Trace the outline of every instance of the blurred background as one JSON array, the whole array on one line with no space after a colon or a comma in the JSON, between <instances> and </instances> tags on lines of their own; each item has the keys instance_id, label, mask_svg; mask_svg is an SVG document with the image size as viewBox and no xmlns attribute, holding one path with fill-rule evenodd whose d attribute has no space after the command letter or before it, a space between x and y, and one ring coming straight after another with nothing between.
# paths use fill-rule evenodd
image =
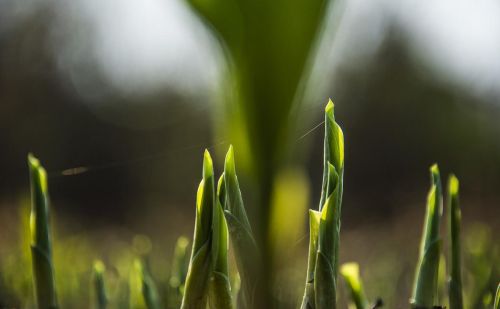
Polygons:
<instances>
[{"instance_id":1,"label":"blurred background","mask_svg":"<svg viewBox=\"0 0 500 309\"><path fill-rule=\"evenodd\" d=\"M302 294L307 255L307 208L316 208L320 194L323 152L323 111L329 97L335 102L336 118L345 133L346 155L341 254L342 261L359 261L369 297L382 297L389 308L405 307L410 294L429 182L428 167L439 162L444 182L451 171L460 178L464 241L469 253L466 284L472 286L498 281L498 268L474 269L476 259L489 258L498 261L500 222L500 2L493 0L470 1L358 0L324 3L302 11L298 1L276 1L284 10L262 4L252 9L270 12L237 16L232 20L212 16L197 4L174 0L75 0L4 0L0 2L0 215L1 307L21 304L14 290L26 292L25 299L32 297L30 285L8 274L26 265L12 254L23 244L22 222L27 220L29 188L26 154L33 151L48 171L56 238L56 264L66 256L74 268L56 269L57 276L77 271L84 275L96 254L110 263L127 251L139 233L151 240L158 282L168 271L161 261L169 261L177 236L192 234L196 188L200 179L203 148L208 148L215 158L217 175L221 172L224 155L230 144L236 145L236 161L247 209L254 224L276 223L274 213L283 208L288 214L266 232L271 234L276 267L277 297L285 308L293 308ZM467 298L480 309L487 296L468 293ZM251 31L244 28L261 24L263 29ZM221 26L227 21L231 32Z\"/></svg>"}]
</instances>

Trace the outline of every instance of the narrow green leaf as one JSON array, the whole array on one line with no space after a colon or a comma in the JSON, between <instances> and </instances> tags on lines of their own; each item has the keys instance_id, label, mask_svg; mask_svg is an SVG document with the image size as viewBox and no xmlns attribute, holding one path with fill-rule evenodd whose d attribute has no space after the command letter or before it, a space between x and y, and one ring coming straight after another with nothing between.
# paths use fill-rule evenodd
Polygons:
<instances>
[{"instance_id":1,"label":"narrow green leaf","mask_svg":"<svg viewBox=\"0 0 500 309\"><path fill-rule=\"evenodd\" d=\"M448 284L449 292L449 301L450 309L463 309L462 283L461 266L460 225L461 227L461 213L459 203L459 181L454 175L450 175L448 182L448 201L449 237L451 266L450 271L450 275Z\"/></svg>"},{"instance_id":2,"label":"narrow green leaf","mask_svg":"<svg viewBox=\"0 0 500 309\"><path fill-rule=\"evenodd\" d=\"M211 274L209 285L209 302L211 308L224 309L232 309L233 305L229 278L228 269L228 229L222 208L222 207L218 201L214 209L212 252L213 270Z\"/></svg>"},{"instance_id":3,"label":"narrow green leaf","mask_svg":"<svg viewBox=\"0 0 500 309\"><path fill-rule=\"evenodd\" d=\"M130 285L131 292L130 294L131 298L130 302L133 309L158 309L162 307L160 303L160 299L157 288L149 271L145 264L141 260L137 259L134 262L132 273L131 272Z\"/></svg>"},{"instance_id":4,"label":"narrow green leaf","mask_svg":"<svg viewBox=\"0 0 500 309\"><path fill-rule=\"evenodd\" d=\"M197 195L196 212L195 227L193 243L189 267L185 285L181 309L205 309L207 303L208 289L208 283L215 262L212 259L212 243L214 239L212 236L214 213L215 195L213 165L209 152L206 150L204 154L203 169L203 178L199 186Z\"/></svg>"},{"instance_id":5,"label":"narrow green leaf","mask_svg":"<svg viewBox=\"0 0 500 309\"><path fill-rule=\"evenodd\" d=\"M500 282L497 287L496 293L495 296L494 304L493 309L500 309Z\"/></svg>"},{"instance_id":6,"label":"narrow green leaf","mask_svg":"<svg viewBox=\"0 0 500 309\"><path fill-rule=\"evenodd\" d=\"M433 165L430 170L431 172L431 188L428 197L425 220L418 262L416 272L413 293L411 300L411 304L416 307L433 307L437 301L439 259L440 257L441 241L439 233L440 220L442 213L442 192L439 171L437 165Z\"/></svg>"},{"instance_id":7,"label":"narrow green leaf","mask_svg":"<svg viewBox=\"0 0 500 309\"><path fill-rule=\"evenodd\" d=\"M314 277L316 261L317 249L317 243L319 230L319 226L321 214L320 212L313 210L309 210L309 225L310 229L309 242L309 247L307 275L306 284L303 298L301 306L301 309L311 309L315 308L314 297L315 299L314 286Z\"/></svg>"},{"instance_id":8,"label":"narrow green leaf","mask_svg":"<svg viewBox=\"0 0 500 309\"><path fill-rule=\"evenodd\" d=\"M368 305L368 301L365 295L362 282L359 273L359 265L356 263L346 263L340 268L340 272L344 279L349 289L352 301L357 309L366 309Z\"/></svg>"},{"instance_id":9,"label":"narrow green leaf","mask_svg":"<svg viewBox=\"0 0 500 309\"><path fill-rule=\"evenodd\" d=\"M171 288L176 290L179 293L183 293L184 284L186 277L189 264L189 260L188 249L189 241L187 237L182 236L177 239L174 251L171 270L170 275L169 284Z\"/></svg>"},{"instance_id":10,"label":"narrow green leaf","mask_svg":"<svg viewBox=\"0 0 500 309\"><path fill-rule=\"evenodd\" d=\"M32 154L28 154L28 164L30 172L31 192L32 205L30 218L31 244L35 297L38 308L43 309L58 307L55 285L51 243L49 216L49 207L48 188L46 172L37 159Z\"/></svg>"},{"instance_id":11,"label":"narrow green leaf","mask_svg":"<svg viewBox=\"0 0 500 309\"><path fill-rule=\"evenodd\" d=\"M223 207L225 219L227 223L239 273L242 281L242 298L247 307L252 308L254 291L258 280L258 276L261 263L260 251L257 247L245 209L235 167L234 151L232 146L230 146L225 159L224 172L219 181L218 188L218 199Z\"/></svg>"},{"instance_id":12,"label":"narrow green leaf","mask_svg":"<svg viewBox=\"0 0 500 309\"><path fill-rule=\"evenodd\" d=\"M93 281L95 301L94 300L95 308L100 309L106 309L108 301L107 296L104 279L105 267L102 261L98 260L94 262L93 269Z\"/></svg>"}]
</instances>

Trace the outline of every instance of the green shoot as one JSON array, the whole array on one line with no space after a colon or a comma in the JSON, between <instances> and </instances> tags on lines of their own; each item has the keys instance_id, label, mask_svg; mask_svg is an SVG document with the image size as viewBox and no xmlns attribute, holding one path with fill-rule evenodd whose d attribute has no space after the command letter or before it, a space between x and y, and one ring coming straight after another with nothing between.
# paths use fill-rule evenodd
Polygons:
<instances>
[{"instance_id":1,"label":"green shoot","mask_svg":"<svg viewBox=\"0 0 500 309\"><path fill-rule=\"evenodd\" d=\"M102 261L98 260L94 262L93 271L93 281L95 300L95 308L100 309L106 309L108 301L105 287L104 278L105 266Z\"/></svg>"},{"instance_id":2,"label":"green shoot","mask_svg":"<svg viewBox=\"0 0 500 309\"><path fill-rule=\"evenodd\" d=\"M495 296L494 305L493 309L500 309L500 282L497 287L496 293Z\"/></svg>"},{"instance_id":3,"label":"green shoot","mask_svg":"<svg viewBox=\"0 0 500 309\"><path fill-rule=\"evenodd\" d=\"M442 193L441 184L438 166L435 164L430 168L431 176L431 188L428 197L426 212L426 217L423 232L415 278L413 293L411 300L411 304L415 307L420 307L429 308L434 306L437 299L438 281L437 283L440 256L441 240L439 233L440 220L442 213Z\"/></svg>"},{"instance_id":4,"label":"green shoot","mask_svg":"<svg viewBox=\"0 0 500 309\"><path fill-rule=\"evenodd\" d=\"M344 279L347 285L350 292L352 301L356 309L366 309L368 305L368 302L364 292L363 285L359 273L359 265L356 263L346 263L341 266L340 272Z\"/></svg>"},{"instance_id":5,"label":"green shoot","mask_svg":"<svg viewBox=\"0 0 500 309\"><path fill-rule=\"evenodd\" d=\"M28 163L30 171L32 206L30 220L32 261L33 267L33 274L35 293L35 297L38 308L45 309L58 307L55 285L50 232L49 215L49 207L48 188L46 172L39 162L33 155L28 154Z\"/></svg>"},{"instance_id":6,"label":"green shoot","mask_svg":"<svg viewBox=\"0 0 500 309\"><path fill-rule=\"evenodd\" d=\"M339 191L339 177L333 165L329 163L328 168L328 179L327 192L331 192L327 199L321 211L319 227L317 250L317 256L316 260L314 281L315 299L315 305L317 309L336 308L336 293L337 281L335 269L336 259L336 241L339 230L336 214L339 208L339 201L338 197Z\"/></svg>"},{"instance_id":7,"label":"green shoot","mask_svg":"<svg viewBox=\"0 0 500 309\"><path fill-rule=\"evenodd\" d=\"M213 239L212 234L212 222L214 214L215 195L213 165L212 160L208 151L205 151L203 165L203 178L198 189L196 207L196 214L194 236L190 261L188 272L186 279L181 309L205 309L207 302L208 293L207 288L212 267L211 256L211 248Z\"/></svg>"},{"instance_id":8,"label":"green shoot","mask_svg":"<svg viewBox=\"0 0 500 309\"><path fill-rule=\"evenodd\" d=\"M228 269L228 229L222 208L222 207L218 201L214 208L212 243L212 265L213 269L211 273L209 284L209 302L211 308L224 309L232 309L233 305L229 278Z\"/></svg>"},{"instance_id":9,"label":"green shoot","mask_svg":"<svg viewBox=\"0 0 500 309\"><path fill-rule=\"evenodd\" d=\"M302 309L311 309L315 308L314 299L314 278L316 261L317 245L318 236L319 230L319 226L321 213L317 211L313 210L309 210L309 223L310 231L309 244L308 267L306 285L302 303Z\"/></svg>"},{"instance_id":10,"label":"green shoot","mask_svg":"<svg viewBox=\"0 0 500 309\"><path fill-rule=\"evenodd\" d=\"M229 228L232 243L239 273L242 281L243 301L247 306L252 307L252 296L256 286L258 270L260 266L260 256L244 206L235 167L234 151L232 146L230 146L225 159L224 172L219 181L218 186L218 199L223 207L225 219Z\"/></svg>"},{"instance_id":11,"label":"green shoot","mask_svg":"<svg viewBox=\"0 0 500 309\"><path fill-rule=\"evenodd\" d=\"M188 254L188 249L189 241L186 237L182 236L177 239L175 248L169 282L170 287L178 293L179 295L183 293L184 287L184 282L186 278L188 265L189 265Z\"/></svg>"},{"instance_id":12,"label":"green shoot","mask_svg":"<svg viewBox=\"0 0 500 309\"><path fill-rule=\"evenodd\" d=\"M130 280L131 298L131 308L143 309L157 309L161 308L159 295L158 291L149 271L141 260L137 259L134 262Z\"/></svg>"},{"instance_id":13,"label":"green shoot","mask_svg":"<svg viewBox=\"0 0 500 309\"><path fill-rule=\"evenodd\" d=\"M448 183L448 200L449 222L450 251L451 265L449 281L449 304L451 309L463 309L461 265L460 229L461 221L461 213L459 205L459 181L454 175L450 175Z\"/></svg>"},{"instance_id":14,"label":"green shoot","mask_svg":"<svg viewBox=\"0 0 500 309\"><path fill-rule=\"evenodd\" d=\"M344 159L344 142L343 133L339 125L335 122L334 113L334 104L330 99L325 109L324 163L323 178L322 189L319 208L321 215L316 212L310 212L310 240L309 247L308 266L305 291L302 302L301 309L311 309L320 308L316 302L318 298L328 298L335 303L336 295L336 279L338 271L338 258L340 235L340 219L343 185ZM335 282L328 283L332 286L326 286L322 287L322 283L315 283L315 277L323 275L317 274L318 264L319 260L321 264L320 268L331 273L327 277ZM319 253L318 237L320 237L321 229L328 230L330 234L324 234L322 237L324 241L323 246L323 252ZM324 251L328 248L330 257L325 260ZM319 217L327 216L329 220L323 220L322 228ZM320 293L318 294L315 290L318 286L327 294ZM325 206L329 209L324 210Z\"/></svg>"}]
</instances>

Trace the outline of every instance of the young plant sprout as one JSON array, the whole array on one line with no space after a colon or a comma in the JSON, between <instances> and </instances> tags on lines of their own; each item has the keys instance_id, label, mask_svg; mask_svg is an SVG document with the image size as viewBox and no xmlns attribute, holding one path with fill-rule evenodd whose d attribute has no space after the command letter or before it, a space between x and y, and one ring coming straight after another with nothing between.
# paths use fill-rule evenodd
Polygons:
<instances>
[{"instance_id":1,"label":"young plant sprout","mask_svg":"<svg viewBox=\"0 0 500 309\"><path fill-rule=\"evenodd\" d=\"M93 269L93 281L94 291L95 301L94 299L95 308L100 309L106 309L108 301L107 296L104 280L105 266L103 262L99 260L94 262Z\"/></svg>"},{"instance_id":2,"label":"young plant sprout","mask_svg":"<svg viewBox=\"0 0 500 309\"><path fill-rule=\"evenodd\" d=\"M245 209L236 171L234 149L230 145L224 161L224 170L216 186L212 158L206 149L204 153L202 179L197 190L195 225L191 253L188 258L189 240L185 237L178 237L166 289L157 290L145 256L151 246L148 238L136 236L134 242L142 258L134 260L132 270L128 273L129 258L121 274L130 274L117 280L127 288L121 288L108 299L105 283L105 267L102 261L95 261L92 273L92 302L95 308L102 309L112 306L140 309L162 309L162 299L168 308L193 309L247 309L276 307L266 297L272 295L274 291L266 291L272 285L262 279L267 275L261 271L266 269L265 252L259 250ZM344 161L344 139L342 130L335 120L333 103L330 99L325 109L325 124L323 174L319 209L309 209L309 245L306 281L300 309L337 309L337 294L339 266L340 221L343 189ZM30 154L28 160L30 175L32 205L30 218L31 248L35 302L39 309L58 309L55 284L49 219L49 202L46 172L35 157ZM431 185L427 198L425 219L410 304L415 309L439 308L438 287L445 287L446 271L444 266L440 267L440 256L442 242L439 232L442 213L442 190L439 170L437 164L430 167ZM461 268L461 243L460 239L461 213L459 203L459 180L452 174L448 179L447 193L449 249L448 292L450 309L464 309ZM379 300L371 306L365 295L357 263L352 262L341 265L340 272L345 281L351 297L350 308L363 309L380 307L383 301ZM473 307L482 302L491 303L492 286L484 282L494 277L493 268L489 266L479 289L488 293L474 293ZM238 271L229 272L229 239ZM494 309L500 309L500 284L494 299ZM488 264L482 260L474 265ZM110 291L114 283L109 280Z\"/></svg>"},{"instance_id":3,"label":"young plant sprout","mask_svg":"<svg viewBox=\"0 0 500 309\"><path fill-rule=\"evenodd\" d=\"M244 206L235 167L234 151L231 144L226 155L223 174L219 179L217 196L219 201L223 208L226 221L229 228L231 241L234 249L234 253L242 284L242 292L243 290L242 301L243 305L249 308L253 308L253 292L256 288L258 271L261 262L260 256Z\"/></svg>"},{"instance_id":4,"label":"young plant sprout","mask_svg":"<svg viewBox=\"0 0 500 309\"><path fill-rule=\"evenodd\" d=\"M232 309L232 301L228 270L228 262L227 258L228 244L228 229L221 203L219 197L215 197L213 165L209 152L205 150L203 166L203 179L198 189L196 219L193 246L185 287L184 295L181 308L186 309L205 309L208 300L211 308Z\"/></svg>"},{"instance_id":5,"label":"young plant sprout","mask_svg":"<svg viewBox=\"0 0 500 309\"><path fill-rule=\"evenodd\" d=\"M139 259L135 259L133 264L133 268L131 274L130 283L131 295L131 308L150 309L158 309L162 308L158 291L151 275L146 265Z\"/></svg>"},{"instance_id":6,"label":"young plant sprout","mask_svg":"<svg viewBox=\"0 0 500 309\"><path fill-rule=\"evenodd\" d=\"M32 205L30 219L31 241L31 247L35 298L38 308L42 309L57 308L58 306L55 284L50 229L48 186L46 173L39 160L29 153L28 158L28 164L30 172L31 192Z\"/></svg>"},{"instance_id":7,"label":"young plant sprout","mask_svg":"<svg viewBox=\"0 0 500 309\"><path fill-rule=\"evenodd\" d=\"M368 308L368 303L363 287L359 273L359 265L356 263L350 262L352 263L348 263L341 265L340 272L345 281L350 292L351 298L353 304L356 309L364 309Z\"/></svg>"},{"instance_id":8,"label":"young plant sprout","mask_svg":"<svg viewBox=\"0 0 500 309\"><path fill-rule=\"evenodd\" d=\"M414 286L412 297L410 301L414 308L430 308L436 305L437 300L438 282L438 273L440 257L441 239L439 235L440 221L442 213L442 192L441 183L438 166L435 164L430 168L431 180L431 188L428 195L427 205L419 258L416 270Z\"/></svg>"},{"instance_id":9,"label":"young plant sprout","mask_svg":"<svg viewBox=\"0 0 500 309\"><path fill-rule=\"evenodd\" d=\"M322 189L319 208L319 212L310 211L310 236L308 265L306 285L301 307L303 309L336 308L336 293L338 266L338 256L340 236L340 216L342 199L344 164L344 142L343 133L339 125L334 120L334 103L330 99L325 109L324 167Z\"/></svg>"},{"instance_id":10,"label":"young plant sprout","mask_svg":"<svg viewBox=\"0 0 500 309\"><path fill-rule=\"evenodd\" d=\"M463 307L462 285L461 268L461 257L460 236L461 214L459 203L459 181L454 175L450 175L448 182L448 197L447 201L448 203L449 235L450 257L450 271L448 284L449 296L449 303L450 309L462 309Z\"/></svg>"}]
</instances>

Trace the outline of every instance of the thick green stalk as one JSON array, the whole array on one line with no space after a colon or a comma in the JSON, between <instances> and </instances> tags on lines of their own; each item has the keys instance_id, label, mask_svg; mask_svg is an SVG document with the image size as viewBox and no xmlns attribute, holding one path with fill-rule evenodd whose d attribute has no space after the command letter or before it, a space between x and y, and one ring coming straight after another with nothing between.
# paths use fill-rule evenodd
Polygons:
<instances>
[{"instance_id":1,"label":"thick green stalk","mask_svg":"<svg viewBox=\"0 0 500 309\"><path fill-rule=\"evenodd\" d=\"M57 308L58 306L55 286L54 271L52 255L49 216L49 207L48 188L46 172L39 162L33 155L28 154L28 164L30 171L32 206L30 219L31 239L31 246L35 295L37 305L39 309Z\"/></svg>"},{"instance_id":2,"label":"thick green stalk","mask_svg":"<svg viewBox=\"0 0 500 309\"><path fill-rule=\"evenodd\" d=\"M333 242L334 246L334 258L332 263L334 277L336 278L338 271L338 264L337 266L340 237L339 239L340 224L340 220L343 186L344 160L344 140L343 133L339 125L335 122L334 113L334 104L330 99L325 109L325 125L323 171L323 178L319 209L321 211L325 204L326 200L332 193L332 188L328 188L329 176L329 165L332 165L338 177L338 190L334 198L336 199L335 204L336 209L333 214L338 230L335 234ZM310 222L310 240L309 247L308 266L306 282L306 286L302 303L301 309L315 309L314 296L314 274L316 265L317 255L316 244L317 240L313 240L314 235L314 222Z\"/></svg>"},{"instance_id":3,"label":"thick green stalk","mask_svg":"<svg viewBox=\"0 0 500 309\"><path fill-rule=\"evenodd\" d=\"M336 239L338 239L339 227L336 214L339 209L339 177L333 165L329 163L328 168L328 177L327 192L332 192L326 200L321 212L318 237L317 252L314 281L315 305L317 309L329 309L336 308L336 296L337 278L335 270L337 251Z\"/></svg>"},{"instance_id":4,"label":"thick green stalk","mask_svg":"<svg viewBox=\"0 0 500 309\"><path fill-rule=\"evenodd\" d=\"M441 239L439 235L440 221L442 213L442 190L438 166L436 164L431 167L431 188L428 197L426 212L426 216L421 243L418 263L417 265L413 292L411 300L411 304L415 307L431 308L438 301L437 297L438 283L437 285L441 243Z\"/></svg>"},{"instance_id":5,"label":"thick green stalk","mask_svg":"<svg viewBox=\"0 0 500 309\"><path fill-rule=\"evenodd\" d=\"M198 189L196 207L196 217L193 244L188 272L185 285L181 309L206 309L208 291L207 287L212 270L211 253L213 237L212 236L212 222L214 215L215 194L213 166L212 160L207 149L204 154L203 169L203 178Z\"/></svg>"},{"instance_id":6,"label":"thick green stalk","mask_svg":"<svg viewBox=\"0 0 500 309\"><path fill-rule=\"evenodd\" d=\"M94 261L93 272L93 277L94 295L95 299L94 304L95 304L95 308L100 309L106 309L108 301L105 286L104 279L105 265L100 260Z\"/></svg>"},{"instance_id":7,"label":"thick green stalk","mask_svg":"<svg viewBox=\"0 0 500 309\"><path fill-rule=\"evenodd\" d=\"M462 283L461 268L460 230L461 220L461 212L459 204L459 181L454 175L450 175L448 183L448 202L449 218L450 256L451 262L450 275L448 284L449 290L449 301L450 309L463 309Z\"/></svg>"},{"instance_id":8,"label":"thick green stalk","mask_svg":"<svg viewBox=\"0 0 500 309\"><path fill-rule=\"evenodd\" d=\"M244 206L241 192L235 168L234 151L231 145L225 159L224 172L219 181L218 188L218 199L223 207L226 221L229 228L229 232L233 246L237 265L241 280L242 280L243 302L248 308L253 308L253 297L258 279L259 270L261 265L261 258Z\"/></svg>"},{"instance_id":9,"label":"thick green stalk","mask_svg":"<svg viewBox=\"0 0 500 309\"><path fill-rule=\"evenodd\" d=\"M356 309L366 309L368 305L368 301L365 295L362 282L359 273L359 265L356 263L346 263L341 266L340 272L344 279L349 289L352 301L354 304Z\"/></svg>"}]
</instances>

